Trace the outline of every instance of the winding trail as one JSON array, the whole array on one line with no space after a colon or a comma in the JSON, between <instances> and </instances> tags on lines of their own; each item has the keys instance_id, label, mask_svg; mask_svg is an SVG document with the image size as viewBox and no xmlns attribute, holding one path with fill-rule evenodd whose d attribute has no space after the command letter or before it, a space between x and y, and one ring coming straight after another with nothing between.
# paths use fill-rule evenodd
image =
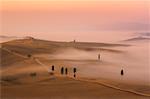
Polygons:
<instances>
[{"instance_id":1,"label":"winding trail","mask_svg":"<svg viewBox=\"0 0 150 99\"><path fill-rule=\"evenodd\" d=\"M131 93L142 96L149 97L150 97L150 95L148 94L141 93L133 90L123 89L112 85L101 82L91 80L79 78L75 79L71 77L72 79L84 82L89 82L94 83L107 87L118 90Z\"/></svg>"},{"instance_id":2,"label":"winding trail","mask_svg":"<svg viewBox=\"0 0 150 99\"><path fill-rule=\"evenodd\" d=\"M14 56L19 56L19 57L27 59L28 57L24 55L20 54L16 52L14 52L6 48L2 47L2 50L4 50L11 54L16 55Z\"/></svg>"},{"instance_id":3,"label":"winding trail","mask_svg":"<svg viewBox=\"0 0 150 99\"><path fill-rule=\"evenodd\" d=\"M146 94L132 90L123 89L112 85L100 82L92 80L85 79L78 77L79 78L74 78L70 76L67 76L70 78L74 80L85 82L95 83L103 86L117 90L118 90L131 93L134 94L147 97L150 97L150 94ZM50 72L49 68L46 66L48 65L46 65L40 61L40 60L35 57L32 56L31 58L37 63L44 68L46 68L44 69L48 72ZM4 50L14 55L27 59L29 57L20 54L12 51L6 48L1 48Z\"/></svg>"},{"instance_id":4,"label":"winding trail","mask_svg":"<svg viewBox=\"0 0 150 99\"><path fill-rule=\"evenodd\" d=\"M30 58L26 56L18 53L16 52L14 52L6 48L1 48L4 50L8 52L9 53L22 58L26 59ZM48 71L49 73L49 69L46 65L39 61L39 59L37 59L37 58L32 56L31 58L37 63L41 66L45 68L47 72Z\"/></svg>"},{"instance_id":5,"label":"winding trail","mask_svg":"<svg viewBox=\"0 0 150 99\"><path fill-rule=\"evenodd\" d=\"M35 61L43 67L49 72L50 72L49 67L48 69L47 65L43 64L39 59L35 58L34 59Z\"/></svg>"}]
</instances>

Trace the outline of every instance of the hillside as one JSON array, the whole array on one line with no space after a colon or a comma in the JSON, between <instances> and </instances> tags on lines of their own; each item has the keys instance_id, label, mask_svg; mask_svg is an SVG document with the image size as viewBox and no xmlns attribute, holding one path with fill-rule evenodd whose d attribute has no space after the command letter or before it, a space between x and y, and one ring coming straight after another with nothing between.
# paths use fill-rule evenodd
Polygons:
<instances>
[{"instance_id":1,"label":"hillside","mask_svg":"<svg viewBox=\"0 0 150 99\"><path fill-rule=\"evenodd\" d=\"M27 38L25 39L19 39L3 43L1 43L0 53L1 57L1 65L4 66L17 62L28 59L29 54L30 55L43 54L53 54L59 52L61 52L61 50L65 50L70 48L85 51L94 51L99 50L103 51L116 52L120 52L122 51L110 49L109 47L122 46L126 46L128 45L118 44L97 43L83 42L64 42L48 41L42 40L31 38ZM14 56L11 52L17 53L24 56L26 57L22 57L15 55ZM104 47L108 47L108 49L106 48L102 48ZM11 61L8 61L9 60Z\"/></svg>"},{"instance_id":2,"label":"hillside","mask_svg":"<svg viewBox=\"0 0 150 99\"><path fill-rule=\"evenodd\" d=\"M48 41L36 39L31 37L24 39L19 39L3 43L1 43L0 51L1 59L1 67L0 72L2 75L0 82L5 89L8 85L8 88L16 84L20 84L22 83L26 85L29 84L36 83L41 80L45 77L49 76L49 71L52 65L55 65L55 74L60 76L60 71L62 67L68 68L68 72L69 72L68 76L73 77L72 69L77 67L77 78L85 78L85 80L91 79L92 81L101 82L114 86L113 88L121 89L125 90L129 90L129 93L137 93L149 95L148 80L143 78L143 76L147 77L148 73L147 68L147 60L146 56L140 56L138 61L133 56L137 57L140 53L141 49L134 51L136 46L132 46L121 44L94 43L88 42L64 42ZM119 70L123 68L126 70L125 74L125 80L120 80L120 75ZM31 73L37 73L36 79L32 79L30 76ZM135 71L133 67L137 67L142 72ZM101 58L99 61L97 57L100 53ZM142 71L140 66L145 67ZM13 92L7 88L9 90L8 94ZM123 62L126 65L122 67ZM39 88L39 85L34 87ZM143 52L147 52L145 49ZM69 86L67 84L63 86ZM13 88L17 89L16 87ZM132 85L135 84L135 86ZM90 95L93 96L95 95Z\"/></svg>"}]
</instances>

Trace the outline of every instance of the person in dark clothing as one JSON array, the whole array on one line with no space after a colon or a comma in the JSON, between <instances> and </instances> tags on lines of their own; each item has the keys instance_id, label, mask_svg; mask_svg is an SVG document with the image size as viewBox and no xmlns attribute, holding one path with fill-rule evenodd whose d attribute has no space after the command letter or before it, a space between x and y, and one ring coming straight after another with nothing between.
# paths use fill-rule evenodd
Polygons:
<instances>
[{"instance_id":1,"label":"person in dark clothing","mask_svg":"<svg viewBox=\"0 0 150 99\"><path fill-rule=\"evenodd\" d=\"M125 75L124 74L123 68L121 71L121 76Z\"/></svg>"},{"instance_id":2,"label":"person in dark clothing","mask_svg":"<svg viewBox=\"0 0 150 99\"><path fill-rule=\"evenodd\" d=\"M75 69L74 67L73 72L76 73L76 68Z\"/></svg>"},{"instance_id":3,"label":"person in dark clothing","mask_svg":"<svg viewBox=\"0 0 150 99\"><path fill-rule=\"evenodd\" d=\"M65 69L65 73L67 76L68 72L68 69L66 67Z\"/></svg>"},{"instance_id":4,"label":"person in dark clothing","mask_svg":"<svg viewBox=\"0 0 150 99\"><path fill-rule=\"evenodd\" d=\"M77 70L76 68L73 68L74 76L74 78L76 78L76 74Z\"/></svg>"},{"instance_id":5,"label":"person in dark clothing","mask_svg":"<svg viewBox=\"0 0 150 99\"><path fill-rule=\"evenodd\" d=\"M64 72L64 67L62 67L61 69L61 73L63 76Z\"/></svg>"},{"instance_id":6,"label":"person in dark clothing","mask_svg":"<svg viewBox=\"0 0 150 99\"><path fill-rule=\"evenodd\" d=\"M54 71L54 65L52 65L52 71Z\"/></svg>"},{"instance_id":7,"label":"person in dark clothing","mask_svg":"<svg viewBox=\"0 0 150 99\"><path fill-rule=\"evenodd\" d=\"M98 60L100 60L100 54L98 54Z\"/></svg>"}]
</instances>

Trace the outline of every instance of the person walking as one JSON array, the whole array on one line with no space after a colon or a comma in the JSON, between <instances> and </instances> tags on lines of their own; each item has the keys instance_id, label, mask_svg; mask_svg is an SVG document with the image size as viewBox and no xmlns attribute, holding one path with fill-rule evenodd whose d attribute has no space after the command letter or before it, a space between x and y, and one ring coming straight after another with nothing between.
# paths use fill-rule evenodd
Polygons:
<instances>
[{"instance_id":1,"label":"person walking","mask_svg":"<svg viewBox=\"0 0 150 99\"><path fill-rule=\"evenodd\" d=\"M121 76L125 75L124 74L123 68L121 71Z\"/></svg>"},{"instance_id":2,"label":"person walking","mask_svg":"<svg viewBox=\"0 0 150 99\"><path fill-rule=\"evenodd\" d=\"M74 78L76 78L76 74L77 70L76 68L73 68L74 76Z\"/></svg>"},{"instance_id":3,"label":"person walking","mask_svg":"<svg viewBox=\"0 0 150 99\"><path fill-rule=\"evenodd\" d=\"M52 71L54 71L55 67L54 69L54 65L52 65Z\"/></svg>"},{"instance_id":4,"label":"person walking","mask_svg":"<svg viewBox=\"0 0 150 99\"><path fill-rule=\"evenodd\" d=\"M61 69L61 73L63 76L64 72L64 67L62 67Z\"/></svg>"},{"instance_id":5,"label":"person walking","mask_svg":"<svg viewBox=\"0 0 150 99\"><path fill-rule=\"evenodd\" d=\"M65 73L67 76L68 72L68 69L66 67L65 69Z\"/></svg>"},{"instance_id":6,"label":"person walking","mask_svg":"<svg viewBox=\"0 0 150 99\"><path fill-rule=\"evenodd\" d=\"M101 57L99 53L98 55L98 59L99 61Z\"/></svg>"}]
</instances>

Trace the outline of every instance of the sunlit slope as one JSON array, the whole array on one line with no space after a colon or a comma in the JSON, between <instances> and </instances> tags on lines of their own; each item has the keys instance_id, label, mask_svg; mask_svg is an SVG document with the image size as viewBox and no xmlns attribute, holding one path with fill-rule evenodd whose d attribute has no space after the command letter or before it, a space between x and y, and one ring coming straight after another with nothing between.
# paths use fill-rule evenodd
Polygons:
<instances>
[{"instance_id":1,"label":"sunlit slope","mask_svg":"<svg viewBox=\"0 0 150 99\"><path fill-rule=\"evenodd\" d=\"M2 66L9 65L13 64L13 63L25 60L29 57L33 55L40 54L54 54L58 52L59 52L60 54L61 50L65 50L71 48L84 51L95 51L100 50L112 52L122 52L119 50L114 50L108 47L121 46L129 46L127 45L119 44L115 44L99 43L81 42L62 42L48 41L42 40L31 38L28 39L23 39L15 40L3 43L1 43L0 53L1 55L1 64ZM17 53L17 55L11 54L13 53ZM107 47L109 48L107 50L106 46ZM23 56L18 56L21 55ZM105 48L103 48L104 46Z\"/></svg>"}]
</instances>

